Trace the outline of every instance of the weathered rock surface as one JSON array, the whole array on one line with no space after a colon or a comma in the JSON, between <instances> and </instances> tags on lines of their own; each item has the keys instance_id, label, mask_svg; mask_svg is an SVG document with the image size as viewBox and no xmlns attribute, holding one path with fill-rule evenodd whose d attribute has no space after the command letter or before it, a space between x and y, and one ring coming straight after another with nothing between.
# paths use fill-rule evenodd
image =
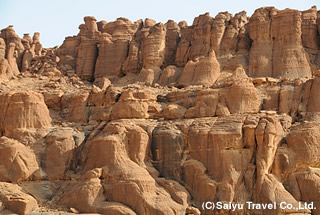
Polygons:
<instances>
[{"instance_id":1,"label":"weathered rock surface","mask_svg":"<svg viewBox=\"0 0 320 215\"><path fill-rule=\"evenodd\" d=\"M17 185L8 183L0 182L0 199L8 209L15 213L23 215L25 215L29 214L38 207L38 205L36 199L29 195L21 191L21 188Z\"/></svg>"},{"instance_id":2,"label":"weathered rock surface","mask_svg":"<svg viewBox=\"0 0 320 215\"><path fill-rule=\"evenodd\" d=\"M46 138L46 145L47 143L45 154L45 158L44 165L46 173L49 179L53 180L54 179L63 179L67 171L72 168L71 164L76 154L76 147L80 146L80 145L84 139L84 135L82 133L74 131L71 129L60 129L62 130L57 130L49 133Z\"/></svg>"},{"instance_id":3,"label":"weathered rock surface","mask_svg":"<svg viewBox=\"0 0 320 215\"><path fill-rule=\"evenodd\" d=\"M23 134L27 135L27 133L32 136L37 136L45 133L47 129L51 126L51 118L47 107L44 102L43 95L35 92L11 92L6 94L2 94L0 97L0 104L2 113L0 117L1 131L3 135L20 139L22 133Z\"/></svg>"},{"instance_id":4,"label":"weathered rock surface","mask_svg":"<svg viewBox=\"0 0 320 215\"><path fill-rule=\"evenodd\" d=\"M185 66L184 70L181 75L178 82L178 85L184 86L195 85L199 85L210 86L216 81L219 76L220 72L220 66L216 58L214 51L210 52L209 57L196 59L195 61L189 61Z\"/></svg>"},{"instance_id":5,"label":"weathered rock surface","mask_svg":"<svg viewBox=\"0 0 320 215\"><path fill-rule=\"evenodd\" d=\"M195 18L191 27L184 21L177 23L170 19L165 25L148 18L134 22L120 17L115 21L97 21L93 16L87 16L79 27L79 35L67 37L59 48L43 48L40 42L40 34L36 31L32 37L26 33L21 40L11 25L0 32L0 213L35 214L56 214L87 213L123 215L128 214L248 214L252 215L261 214L320 214L320 169L320 115L319 84L320 64L320 14L316 7L303 11L267 7L258 9L250 17L243 11L233 15L227 12L220 13L213 18L207 13ZM216 202L244 204L244 208L240 210L225 209L206 210L202 204L207 201ZM255 210L245 205L248 201L255 203L272 203L276 208ZM313 208L280 208L282 202L295 206L313 204Z\"/></svg>"},{"instance_id":6,"label":"weathered rock surface","mask_svg":"<svg viewBox=\"0 0 320 215\"><path fill-rule=\"evenodd\" d=\"M35 154L32 150L21 143L15 140L10 139L4 136L0 137L0 153L2 158L0 162L0 181L9 182L13 182L15 183L20 181L29 179L39 168L39 164L37 162Z\"/></svg>"}]
</instances>

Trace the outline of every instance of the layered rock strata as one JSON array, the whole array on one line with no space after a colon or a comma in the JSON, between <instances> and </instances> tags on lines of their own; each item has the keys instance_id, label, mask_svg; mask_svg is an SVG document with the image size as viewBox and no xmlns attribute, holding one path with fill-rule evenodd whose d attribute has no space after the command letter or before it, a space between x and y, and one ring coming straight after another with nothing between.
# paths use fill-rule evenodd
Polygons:
<instances>
[{"instance_id":1,"label":"layered rock strata","mask_svg":"<svg viewBox=\"0 0 320 215\"><path fill-rule=\"evenodd\" d=\"M120 17L115 22L97 21L93 16L85 17L78 36L67 37L59 48L42 49L38 32L32 37L26 33L21 40L10 25L0 33L0 213L35 214L72 214L85 213L108 214L248 214L320 214L319 188L320 160L319 142L320 138L320 102L318 94L320 78L319 36L320 26L319 12L315 7L302 12L290 9L280 10L270 7L257 9L250 18L243 11L233 16L227 12L220 13L214 18L207 13L195 18L191 27L185 22L176 23L171 20L164 24L148 19L134 22ZM206 201L239 204L244 204L244 208L234 212L230 208L207 210L202 206ZM249 208L245 202L277 205L270 210ZM314 207L294 209L279 207L283 201L295 207L312 203Z\"/></svg>"}]
</instances>

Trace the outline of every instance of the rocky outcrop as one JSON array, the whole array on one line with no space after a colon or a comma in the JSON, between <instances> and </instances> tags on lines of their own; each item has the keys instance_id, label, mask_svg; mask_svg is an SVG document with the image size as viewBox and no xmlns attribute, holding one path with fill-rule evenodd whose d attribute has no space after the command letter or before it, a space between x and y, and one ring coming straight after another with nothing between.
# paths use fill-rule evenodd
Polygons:
<instances>
[{"instance_id":1,"label":"rocky outcrop","mask_svg":"<svg viewBox=\"0 0 320 215\"><path fill-rule=\"evenodd\" d=\"M5 59L5 55L6 47L5 41L1 38L0 39L0 58L1 60Z\"/></svg>"},{"instance_id":2,"label":"rocky outcrop","mask_svg":"<svg viewBox=\"0 0 320 215\"><path fill-rule=\"evenodd\" d=\"M252 77L298 78L305 77L310 78L319 65L318 58L318 48L317 11L315 7L302 12L295 10L278 10L272 7L257 9L249 19L244 11L233 16L227 12L219 13L214 19L207 13L195 18L191 27L182 22L178 24L171 20L165 24L157 23L150 19L133 23L124 18L120 18L113 22L105 23L98 28L93 17L91 23L95 27L86 27L90 21L80 26L80 32L78 36L73 38L67 38L60 49L62 63L69 60L72 67L77 60L77 74L85 80L91 80L105 78L120 84L127 83L130 77L132 82L145 83L151 85L155 84L166 70L162 70L169 65L183 68L184 72L180 74L176 74L182 81L176 85L185 87L191 85L212 85L220 74L216 72L212 76L211 71L234 71L241 64L247 74ZM200 80L193 80L185 81L185 77L192 78L198 59L200 63L199 68L203 74L195 76ZM134 76L125 77L129 74L140 74L134 81ZM207 72L201 67L202 63L204 67L214 68ZM212 66L206 65L205 60L200 59L208 59ZM95 29L90 31L85 30L89 28ZM118 82L121 78L126 81ZM171 80L168 84L172 84Z\"/></svg>"},{"instance_id":3,"label":"rocky outcrop","mask_svg":"<svg viewBox=\"0 0 320 215\"><path fill-rule=\"evenodd\" d=\"M165 190L157 185L154 179L143 166L144 166L145 153L148 141L148 137L142 129L133 124L129 124L125 125L127 121L120 121L109 124L105 127L98 136L94 137L87 145L89 148L86 163L84 169L89 170L96 168L102 168L100 175L96 178L103 178L104 182L100 186L100 190L103 187L107 200L113 202L119 202L128 206L139 214L176 214L184 210L184 207L175 202ZM155 205L152 199L159 198L159 203ZM122 175L127 175L121 181ZM133 195L124 195L129 192ZM127 139L124 143L122 138ZM94 203L89 202L90 206Z\"/></svg>"},{"instance_id":4,"label":"rocky outcrop","mask_svg":"<svg viewBox=\"0 0 320 215\"><path fill-rule=\"evenodd\" d=\"M0 181L9 182L14 182L14 183L25 180L29 179L39 168L34 152L32 150L21 143L4 136L0 138L0 153L2 158L0 164Z\"/></svg>"},{"instance_id":5,"label":"rocky outcrop","mask_svg":"<svg viewBox=\"0 0 320 215\"><path fill-rule=\"evenodd\" d=\"M6 46L5 42L1 37L0 39L0 76L1 80L5 80L10 78L14 76L13 73L12 69L9 65L8 59L6 57Z\"/></svg>"},{"instance_id":6,"label":"rocky outcrop","mask_svg":"<svg viewBox=\"0 0 320 215\"><path fill-rule=\"evenodd\" d=\"M304 50L301 39L301 13L297 11L291 10L285 10L283 11L279 11L273 18L271 26L272 35L273 43L273 77L288 77L292 78L303 77L311 77L311 70L308 59L307 54Z\"/></svg>"},{"instance_id":7,"label":"rocky outcrop","mask_svg":"<svg viewBox=\"0 0 320 215\"><path fill-rule=\"evenodd\" d=\"M47 129L51 126L51 118L47 106L45 105L43 96L41 94L34 92L15 92L11 93L3 94L0 97L0 104L2 112L0 119L1 129L2 135L16 138L20 140L21 134L28 133L32 136L36 136L46 134Z\"/></svg>"},{"instance_id":8,"label":"rocky outcrop","mask_svg":"<svg viewBox=\"0 0 320 215\"><path fill-rule=\"evenodd\" d=\"M81 145L84 139L84 135L82 133L74 131L71 129L63 129L55 131L48 134L46 138L46 147L44 165L47 177L51 180L58 179L63 179L68 170L72 169L72 162L75 158L76 152L76 148Z\"/></svg>"},{"instance_id":9,"label":"rocky outcrop","mask_svg":"<svg viewBox=\"0 0 320 215\"><path fill-rule=\"evenodd\" d=\"M271 15L274 9L272 8L261 8L257 9L250 19L248 26L250 38L253 40L252 45L249 56L249 70L248 72L249 76L255 76L259 77L270 76L270 78L273 74L272 67L272 38L270 38L271 30Z\"/></svg>"},{"instance_id":10,"label":"rocky outcrop","mask_svg":"<svg viewBox=\"0 0 320 215\"><path fill-rule=\"evenodd\" d=\"M134 55L134 43L130 49L129 43L140 24L140 22L132 23L128 20L123 18L119 18L114 22L110 22L105 25L102 30L103 33L99 40L99 56L96 63L95 72L95 78L106 77L110 79L114 79L122 75L127 70L131 67L129 60L128 60L125 65L125 61L128 55L129 50L133 53L129 53L129 55ZM128 68L122 68L124 67L130 67Z\"/></svg>"},{"instance_id":11,"label":"rocky outcrop","mask_svg":"<svg viewBox=\"0 0 320 215\"><path fill-rule=\"evenodd\" d=\"M17 185L12 184L8 183L0 182L0 199L8 209L15 213L25 215L29 214L38 207L38 205L36 199L29 195L21 191L21 188Z\"/></svg>"},{"instance_id":12,"label":"rocky outcrop","mask_svg":"<svg viewBox=\"0 0 320 215\"><path fill-rule=\"evenodd\" d=\"M144 91L146 92L141 91L133 92L132 90L128 90L121 93L119 100L114 106L112 110L112 115L110 116L114 119L129 118L152 118L152 114L157 114L161 109L160 110L160 105L155 102L156 101L156 97L152 92Z\"/></svg>"},{"instance_id":13,"label":"rocky outcrop","mask_svg":"<svg viewBox=\"0 0 320 215\"><path fill-rule=\"evenodd\" d=\"M178 82L178 85L183 86L194 85L198 85L211 86L217 79L220 73L220 66L218 62L214 53L215 52L211 52L208 57L204 57L197 59L194 61L190 61L185 65L184 70L181 75Z\"/></svg>"},{"instance_id":14,"label":"rocky outcrop","mask_svg":"<svg viewBox=\"0 0 320 215\"><path fill-rule=\"evenodd\" d=\"M306 45L306 34L307 29L303 21L306 22L307 16L307 12L304 12L301 19L301 14L299 11L286 9L287 10L279 11L274 8L263 8L256 10L249 22L249 32L250 36L253 41L252 47L250 51L249 68L249 76L261 76L284 77L292 78L303 77L309 77L312 75L310 65L309 55L304 50L303 46L307 47L311 45ZM307 41L318 41L309 37Z\"/></svg>"},{"instance_id":15,"label":"rocky outcrop","mask_svg":"<svg viewBox=\"0 0 320 215\"><path fill-rule=\"evenodd\" d=\"M149 35L143 40L142 47L143 61L143 65L145 68L160 67L163 63L164 62L166 41L165 39L166 35L166 29L164 25L162 24L157 24L153 26L152 26L149 31Z\"/></svg>"},{"instance_id":16,"label":"rocky outcrop","mask_svg":"<svg viewBox=\"0 0 320 215\"><path fill-rule=\"evenodd\" d=\"M59 48L42 48L39 33L25 34L21 40L10 25L0 33L0 213L37 214L93 213L102 214L267 214L319 214L320 209L319 174L320 109L319 90L319 11L314 7L305 11L287 9L283 10L268 7L257 9L250 18L244 11L233 15L227 12L220 13L214 18L207 13L195 18L191 27L184 21L177 23L170 19L165 25L148 18L132 22L124 17L112 22L98 21L92 16L86 16L77 36L67 37ZM207 210L204 206L206 201L230 204L245 204L243 209ZM247 202L277 205L272 209L253 209L248 207ZM296 208L281 208L284 202ZM299 205L314 205L298 209Z\"/></svg>"},{"instance_id":17,"label":"rocky outcrop","mask_svg":"<svg viewBox=\"0 0 320 215\"><path fill-rule=\"evenodd\" d=\"M91 81L92 79L93 81L93 71L94 71L97 54L97 46L96 41L87 39L89 40L84 39L80 44L78 53L77 57L76 70L76 74L83 79Z\"/></svg>"}]
</instances>

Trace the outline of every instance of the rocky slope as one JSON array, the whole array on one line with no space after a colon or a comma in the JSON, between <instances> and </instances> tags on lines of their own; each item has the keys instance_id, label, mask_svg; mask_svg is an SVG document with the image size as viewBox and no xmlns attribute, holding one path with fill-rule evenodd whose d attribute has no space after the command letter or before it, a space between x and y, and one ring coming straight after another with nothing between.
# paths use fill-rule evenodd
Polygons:
<instances>
[{"instance_id":1,"label":"rocky slope","mask_svg":"<svg viewBox=\"0 0 320 215\"><path fill-rule=\"evenodd\" d=\"M122 17L113 22L98 21L93 17L85 17L78 36L67 37L61 46L48 49L42 47L38 32L32 38L27 34L21 39L11 26L1 30L0 38L0 214L7 214L11 211L18 214L58 214L91 213L118 215L129 214L149 215L174 214L320 214L320 208L320 76L320 12L314 7L306 11L280 10L271 7L257 9L250 18L243 11L233 16L227 12L220 13L214 18L207 13L196 17L191 27L185 22L176 23L170 19L165 25L149 19L132 22ZM277 204L276 209L262 210L245 207L241 210L205 210L202 205L206 201L244 204L248 202ZM280 208L281 201L298 207L299 203L314 203L314 208L298 209Z\"/></svg>"}]
</instances>

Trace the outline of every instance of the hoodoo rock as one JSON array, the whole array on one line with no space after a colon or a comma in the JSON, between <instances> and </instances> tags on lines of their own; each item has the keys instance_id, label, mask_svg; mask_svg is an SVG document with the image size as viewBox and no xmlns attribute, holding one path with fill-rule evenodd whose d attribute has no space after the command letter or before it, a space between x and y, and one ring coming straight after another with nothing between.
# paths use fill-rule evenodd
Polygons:
<instances>
[{"instance_id":1,"label":"hoodoo rock","mask_svg":"<svg viewBox=\"0 0 320 215\"><path fill-rule=\"evenodd\" d=\"M208 57L199 58L194 61L190 61L186 64L183 72L182 73L178 82L178 85L186 86L191 85L200 85L209 86L213 84L217 79L219 77L220 71L220 67L219 63L216 58L215 54L216 53L212 51L209 55Z\"/></svg>"},{"instance_id":2,"label":"hoodoo rock","mask_svg":"<svg viewBox=\"0 0 320 215\"><path fill-rule=\"evenodd\" d=\"M45 105L43 96L41 94L33 92L17 92L15 93L2 94L0 97L1 116L0 117L1 131L3 135L20 139L20 135L24 133L26 134L28 133L36 135L45 132L51 125L51 118L47 106Z\"/></svg>"},{"instance_id":3,"label":"hoodoo rock","mask_svg":"<svg viewBox=\"0 0 320 215\"><path fill-rule=\"evenodd\" d=\"M300 11L291 9L279 10L273 7L259 8L249 17L244 10L234 15L223 11L212 18L208 12L195 18L192 24L170 20L164 24L148 18L134 22L122 17L112 21L98 21L92 16L85 16L77 35L66 37L61 47L43 48L40 42L40 33L24 34L22 40L15 32L11 25L0 32L0 214L79 214L142 215L223 214L256 215L308 214L316 215L320 214L320 122L320 13L315 6L308 10ZM224 208L218 209L218 203L224 204ZM241 208L229 208L236 204Z\"/></svg>"}]
</instances>

